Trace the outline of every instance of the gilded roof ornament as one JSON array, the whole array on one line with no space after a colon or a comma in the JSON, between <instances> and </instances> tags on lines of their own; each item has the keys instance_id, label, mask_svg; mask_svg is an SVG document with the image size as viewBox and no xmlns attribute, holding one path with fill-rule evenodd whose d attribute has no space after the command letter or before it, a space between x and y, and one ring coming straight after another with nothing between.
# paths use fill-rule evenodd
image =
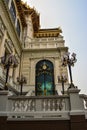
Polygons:
<instances>
[{"instance_id":1,"label":"gilded roof ornament","mask_svg":"<svg viewBox=\"0 0 87 130\"><path fill-rule=\"evenodd\" d=\"M58 29L60 32L61 34L62 32L62 30L60 26L59 25Z\"/></svg>"}]
</instances>

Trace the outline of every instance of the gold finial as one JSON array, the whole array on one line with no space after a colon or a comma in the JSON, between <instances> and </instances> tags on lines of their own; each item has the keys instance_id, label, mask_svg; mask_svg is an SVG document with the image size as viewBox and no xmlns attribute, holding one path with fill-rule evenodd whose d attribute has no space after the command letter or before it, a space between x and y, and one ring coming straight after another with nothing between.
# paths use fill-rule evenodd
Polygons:
<instances>
[{"instance_id":1,"label":"gold finial","mask_svg":"<svg viewBox=\"0 0 87 130\"><path fill-rule=\"evenodd\" d=\"M62 30L60 26L59 25L58 29L62 34Z\"/></svg>"}]
</instances>

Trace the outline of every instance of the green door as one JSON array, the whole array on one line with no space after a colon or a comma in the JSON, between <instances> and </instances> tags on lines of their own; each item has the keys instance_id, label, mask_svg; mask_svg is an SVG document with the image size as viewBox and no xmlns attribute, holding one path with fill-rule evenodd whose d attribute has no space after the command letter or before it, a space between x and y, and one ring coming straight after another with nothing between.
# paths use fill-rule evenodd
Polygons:
<instances>
[{"instance_id":1,"label":"green door","mask_svg":"<svg viewBox=\"0 0 87 130\"><path fill-rule=\"evenodd\" d=\"M43 60L39 61L36 65L36 87L35 85L36 89L36 95L53 95L55 90L54 83L54 68L52 62L51 62L47 60Z\"/></svg>"}]
</instances>

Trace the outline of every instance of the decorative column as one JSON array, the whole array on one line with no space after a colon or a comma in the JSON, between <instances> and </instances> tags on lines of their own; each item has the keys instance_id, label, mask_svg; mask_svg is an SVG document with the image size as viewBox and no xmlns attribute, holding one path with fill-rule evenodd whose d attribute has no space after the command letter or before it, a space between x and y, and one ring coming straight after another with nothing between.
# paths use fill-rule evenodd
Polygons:
<instances>
[{"instance_id":1,"label":"decorative column","mask_svg":"<svg viewBox=\"0 0 87 130\"><path fill-rule=\"evenodd\" d=\"M5 112L7 111L7 107L8 95L8 91L2 90L4 91L0 91L0 115L2 112L2 116L3 114L4 116L8 114Z\"/></svg>"},{"instance_id":2,"label":"decorative column","mask_svg":"<svg viewBox=\"0 0 87 130\"><path fill-rule=\"evenodd\" d=\"M7 35L7 31L5 30L4 34L0 48L0 57L4 56L5 50L5 46L4 48L6 36Z\"/></svg>"},{"instance_id":3,"label":"decorative column","mask_svg":"<svg viewBox=\"0 0 87 130\"><path fill-rule=\"evenodd\" d=\"M10 66L9 72L8 76L9 74L9 80L12 86L13 76L13 66Z\"/></svg>"},{"instance_id":4,"label":"decorative column","mask_svg":"<svg viewBox=\"0 0 87 130\"><path fill-rule=\"evenodd\" d=\"M0 45L0 75L2 78L3 74L3 69L1 65L1 57L4 56L5 50L5 46L4 48L6 36L7 35L7 31L5 29L4 34L2 37L2 39Z\"/></svg>"},{"instance_id":5,"label":"decorative column","mask_svg":"<svg viewBox=\"0 0 87 130\"><path fill-rule=\"evenodd\" d=\"M7 113L9 113L9 108L8 103L9 105L8 97L9 91L8 91L2 90L4 91L0 91L0 130L4 130L7 129L7 122L6 124L7 120ZM11 108L11 105L10 106ZM6 127L6 128L5 129L5 127Z\"/></svg>"},{"instance_id":6,"label":"decorative column","mask_svg":"<svg viewBox=\"0 0 87 130\"><path fill-rule=\"evenodd\" d=\"M26 48L29 47L30 38L28 37L30 37L29 32L29 18L26 18L27 27L26 30L25 42L25 46Z\"/></svg>"},{"instance_id":7,"label":"decorative column","mask_svg":"<svg viewBox=\"0 0 87 130\"><path fill-rule=\"evenodd\" d=\"M77 88L70 88L69 90L68 88L68 93L70 97L70 101L71 113L83 112L84 108L84 105L82 100L79 96L79 94L80 90Z\"/></svg>"},{"instance_id":8,"label":"decorative column","mask_svg":"<svg viewBox=\"0 0 87 130\"><path fill-rule=\"evenodd\" d=\"M58 75L60 75L60 71L59 67L60 69L59 64L59 57L55 57L54 72L54 76L55 84L55 89L57 93L61 93L60 87L58 83Z\"/></svg>"},{"instance_id":9,"label":"decorative column","mask_svg":"<svg viewBox=\"0 0 87 130\"><path fill-rule=\"evenodd\" d=\"M25 43L25 47L28 48L26 47L30 48L29 42L30 44L32 37L33 39L33 34L32 29L33 31L32 24L31 16L27 16L26 19L27 26L26 30Z\"/></svg>"},{"instance_id":10,"label":"decorative column","mask_svg":"<svg viewBox=\"0 0 87 130\"><path fill-rule=\"evenodd\" d=\"M59 58L57 56L55 59L55 69L54 67L55 71L54 69L55 73L54 76L55 74L55 84L59 83L57 81L57 76L60 75L59 64Z\"/></svg>"}]
</instances>

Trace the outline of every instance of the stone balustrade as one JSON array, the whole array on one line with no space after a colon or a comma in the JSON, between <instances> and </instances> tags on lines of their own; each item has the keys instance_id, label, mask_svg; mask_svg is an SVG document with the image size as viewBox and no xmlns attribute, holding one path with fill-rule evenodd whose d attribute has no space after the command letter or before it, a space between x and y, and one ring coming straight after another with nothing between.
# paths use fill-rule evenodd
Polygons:
<instances>
[{"instance_id":1,"label":"stone balustrade","mask_svg":"<svg viewBox=\"0 0 87 130\"><path fill-rule=\"evenodd\" d=\"M39 42L43 42L54 41L62 41L63 39L63 37L56 37L58 38L54 37L52 38L36 38L32 39L32 42L37 42L35 41Z\"/></svg>"},{"instance_id":2,"label":"stone balustrade","mask_svg":"<svg viewBox=\"0 0 87 130\"><path fill-rule=\"evenodd\" d=\"M35 97L37 96L33 97L26 97L22 96L24 97L9 97L9 101L10 111L15 112L26 112L35 111L33 112L41 111L45 111L43 112L48 111L65 111L69 110L69 101L68 96L56 96L48 97L50 96L44 97Z\"/></svg>"},{"instance_id":3,"label":"stone balustrade","mask_svg":"<svg viewBox=\"0 0 87 130\"><path fill-rule=\"evenodd\" d=\"M31 42L29 42L29 45L27 47L29 47L30 49L39 49L39 48L58 48L58 47L64 47L64 41L62 37L56 38L55 36L54 38L34 38L34 39L33 38ZM27 48L25 47L25 48Z\"/></svg>"},{"instance_id":4,"label":"stone balustrade","mask_svg":"<svg viewBox=\"0 0 87 130\"><path fill-rule=\"evenodd\" d=\"M47 43L43 43L43 44L37 42L35 43L30 43L29 47L32 49L36 49L40 48L44 49L42 48L54 48L63 47L64 45L64 43L59 42L61 43L54 42L56 43L49 43L51 42Z\"/></svg>"},{"instance_id":5,"label":"stone balustrade","mask_svg":"<svg viewBox=\"0 0 87 130\"><path fill-rule=\"evenodd\" d=\"M38 118L43 119L60 119L58 118L64 119L68 119L70 118L69 114L73 115L80 114L85 114L86 119L87 117L87 97L86 95L78 94L80 90L76 88L75 88L68 90L68 91L66 95L62 95L46 96L27 96L20 95L18 96L14 95L10 96L6 95L9 94L9 90L8 92L1 91L0 94L0 114L6 114L8 117L8 119L32 119L30 120Z\"/></svg>"},{"instance_id":6,"label":"stone balustrade","mask_svg":"<svg viewBox=\"0 0 87 130\"><path fill-rule=\"evenodd\" d=\"M63 96L30 96L32 97L28 96L9 96L8 99L8 104L7 111L8 119L23 119L21 118L26 119L33 119L31 118L35 119L38 118L43 119L47 119L52 118L56 119L61 118L67 118L68 120L69 116L68 113L70 108L68 107L70 106L69 103L69 96L67 95Z\"/></svg>"},{"instance_id":7,"label":"stone balustrade","mask_svg":"<svg viewBox=\"0 0 87 130\"><path fill-rule=\"evenodd\" d=\"M80 96L83 100L84 105L84 109L87 110L87 95L83 94L80 94Z\"/></svg>"}]
</instances>

